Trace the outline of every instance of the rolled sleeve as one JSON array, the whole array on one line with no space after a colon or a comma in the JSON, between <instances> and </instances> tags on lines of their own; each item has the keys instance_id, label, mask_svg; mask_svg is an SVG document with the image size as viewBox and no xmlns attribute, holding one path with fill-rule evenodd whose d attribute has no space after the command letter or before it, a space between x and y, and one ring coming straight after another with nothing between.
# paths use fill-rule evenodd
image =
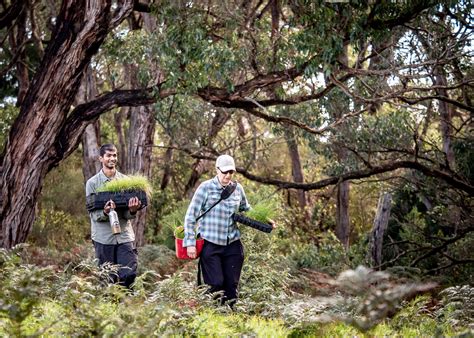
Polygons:
<instances>
[{"instance_id":1,"label":"rolled sleeve","mask_svg":"<svg viewBox=\"0 0 474 338\"><path fill-rule=\"evenodd\" d=\"M239 211L246 211L250 210L251 207L246 197L245 191L244 190L242 186L240 186L241 194L242 197L240 203L239 207Z\"/></svg>"}]
</instances>

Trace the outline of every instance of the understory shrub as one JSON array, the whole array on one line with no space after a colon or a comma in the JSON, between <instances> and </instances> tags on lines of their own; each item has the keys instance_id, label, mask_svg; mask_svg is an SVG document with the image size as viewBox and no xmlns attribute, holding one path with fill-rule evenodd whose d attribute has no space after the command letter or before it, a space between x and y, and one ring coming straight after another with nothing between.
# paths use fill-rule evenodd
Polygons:
<instances>
[{"instance_id":1,"label":"understory shrub","mask_svg":"<svg viewBox=\"0 0 474 338\"><path fill-rule=\"evenodd\" d=\"M463 285L461 286L456 286L447 288L440 292L440 296L442 296L441 303L442 307L438 310L437 315L452 326L459 327L468 327L472 330L474 330L474 287L467 285Z\"/></svg>"},{"instance_id":2,"label":"understory shrub","mask_svg":"<svg viewBox=\"0 0 474 338\"><path fill-rule=\"evenodd\" d=\"M24 257L30 257L24 253L32 248L21 245L9 251L0 250L0 336L105 336L109 337L188 336L226 336L286 337L319 336L323 337L344 336L419 336L452 335L465 331L464 320L451 325L451 317L455 312L450 306L457 303L461 292L463 300L456 309L470 306L472 290L464 287L441 303L438 315L432 311L428 295L409 301L412 296L429 289L429 285L394 279L385 273L360 268L342 273L337 280L337 290L327 297L312 297L291 292L288 287L294 277L290 275L288 261L277 253L274 238L249 228L243 231L246 256L239 299L233 311L225 306L219 306L211 295L206 293L206 287L196 287L195 261L189 262L175 273L160 280L155 271L146 271L138 277L133 292L116 285L107 283L108 275L116 272L116 267L108 265L100 269L94 260L87 260L63 270L53 267L41 267L25 263ZM163 253L150 245L150 261L161 258Z\"/></svg>"},{"instance_id":3,"label":"understory shrub","mask_svg":"<svg viewBox=\"0 0 474 338\"><path fill-rule=\"evenodd\" d=\"M82 243L74 246L67 250L68 251L59 250L53 247L39 247L27 244L23 244L21 247L22 249L19 253L24 261L30 264L41 266L52 266L56 269L66 269L73 268L85 261L93 260L95 256L94 249L92 243Z\"/></svg>"},{"instance_id":4,"label":"understory shrub","mask_svg":"<svg viewBox=\"0 0 474 338\"><path fill-rule=\"evenodd\" d=\"M189 201L181 201L174 207L172 211L164 216L161 220L162 227L158 237L153 241L158 244L163 244L169 248L174 250L175 246L174 238L174 232L177 227L184 226L184 221L186 213L189 203Z\"/></svg>"},{"instance_id":5,"label":"understory shrub","mask_svg":"<svg viewBox=\"0 0 474 338\"><path fill-rule=\"evenodd\" d=\"M139 249L139 260L138 273L141 274L145 272L150 270L156 272L162 277L173 274L177 270L180 265L180 263L176 257L175 252L164 245L145 245Z\"/></svg>"},{"instance_id":6,"label":"understory shrub","mask_svg":"<svg viewBox=\"0 0 474 338\"><path fill-rule=\"evenodd\" d=\"M28 242L36 246L53 248L62 251L66 251L79 244L83 244L86 240L90 232L90 222L88 218L86 218L86 212L84 212L84 218L79 218L71 215L64 211L52 209L42 209L37 217L33 226L31 234L28 238Z\"/></svg>"},{"instance_id":7,"label":"understory shrub","mask_svg":"<svg viewBox=\"0 0 474 338\"><path fill-rule=\"evenodd\" d=\"M296 241L294 243L291 247L291 252L289 257L293 264L294 268L305 268L312 269L335 275L339 273L349 266L349 263L343 247L340 242L333 233L329 231L320 237L318 243L307 243Z\"/></svg>"},{"instance_id":8,"label":"understory shrub","mask_svg":"<svg viewBox=\"0 0 474 338\"><path fill-rule=\"evenodd\" d=\"M288 297L289 291L289 286L292 279L288 263L286 259L278 253L278 247L273 233L267 234L251 228L245 227L241 227L242 235L242 241L244 245L245 259L241 277L240 288L240 299L237 305L238 310L250 314L256 314L267 317L274 316L280 312Z\"/></svg>"}]
</instances>

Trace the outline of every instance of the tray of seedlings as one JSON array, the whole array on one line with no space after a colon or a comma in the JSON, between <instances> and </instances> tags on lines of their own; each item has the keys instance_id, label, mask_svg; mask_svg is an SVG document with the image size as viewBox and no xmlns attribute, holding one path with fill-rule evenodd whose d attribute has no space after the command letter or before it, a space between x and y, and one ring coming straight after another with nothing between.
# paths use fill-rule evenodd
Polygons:
<instances>
[{"instance_id":1,"label":"tray of seedlings","mask_svg":"<svg viewBox=\"0 0 474 338\"><path fill-rule=\"evenodd\" d=\"M254 207L244 214L240 213L234 213L232 217L235 222L251 227L262 232L269 233L273 230L273 226L269 223L270 219L274 217L275 213L273 206L270 204L258 203Z\"/></svg>"},{"instance_id":2,"label":"tray of seedlings","mask_svg":"<svg viewBox=\"0 0 474 338\"><path fill-rule=\"evenodd\" d=\"M151 185L146 177L138 175L134 175L114 180L108 182L98 189L97 193L92 194L86 197L86 207L88 211L103 209L106 203L110 200L114 201L117 209L127 209L130 198L137 197L141 202L140 210L141 209L148 205L151 194Z\"/></svg>"}]
</instances>

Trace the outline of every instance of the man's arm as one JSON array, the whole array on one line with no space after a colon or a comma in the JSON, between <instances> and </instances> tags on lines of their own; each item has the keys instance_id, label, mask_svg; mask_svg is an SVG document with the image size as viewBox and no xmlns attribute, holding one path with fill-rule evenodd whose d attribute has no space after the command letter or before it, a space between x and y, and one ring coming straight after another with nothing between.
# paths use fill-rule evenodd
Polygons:
<instances>
[{"instance_id":1,"label":"man's arm","mask_svg":"<svg viewBox=\"0 0 474 338\"><path fill-rule=\"evenodd\" d=\"M109 217L105 214L103 210L94 210L89 212L90 218L97 222L103 222L108 221ZM93 179L94 178L91 178L87 181L86 186L86 198L92 194L96 193L96 184Z\"/></svg>"}]
</instances>

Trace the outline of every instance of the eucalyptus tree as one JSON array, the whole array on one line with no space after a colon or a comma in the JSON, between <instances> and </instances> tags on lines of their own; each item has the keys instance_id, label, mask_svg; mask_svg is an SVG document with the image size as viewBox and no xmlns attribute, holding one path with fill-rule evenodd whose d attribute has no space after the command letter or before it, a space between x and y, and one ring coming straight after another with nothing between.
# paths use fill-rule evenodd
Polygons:
<instances>
[{"instance_id":1,"label":"eucalyptus tree","mask_svg":"<svg viewBox=\"0 0 474 338\"><path fill-rule=\"evenodd\" d=\"M40 64L36 69L31 81L27 83L19 79L20 87L26 88L24 96L19 96L20 111L11 128L2 158L1 171L0 241L3 247L10 247L26 240L34 220L36 203L46 174L77 147L85 127L96 119L103 112L117 105L142 105L153 101L147 93L143 91L137 97L136 93L129 90L117 91L80 105L71 110L71 106L78 90L84 71L110 31L119 25L133 10L134 1L122 1L115 3L105 1L64 1L54 19L54 27ZM26 28L23 20L13 20L13 25L19 30ZM8 11L20 1L15 1L5 10ZM16 77L23 80L23 74ZM133 93L134 101L129 101Z\"/></svg>"}]
</instances>

